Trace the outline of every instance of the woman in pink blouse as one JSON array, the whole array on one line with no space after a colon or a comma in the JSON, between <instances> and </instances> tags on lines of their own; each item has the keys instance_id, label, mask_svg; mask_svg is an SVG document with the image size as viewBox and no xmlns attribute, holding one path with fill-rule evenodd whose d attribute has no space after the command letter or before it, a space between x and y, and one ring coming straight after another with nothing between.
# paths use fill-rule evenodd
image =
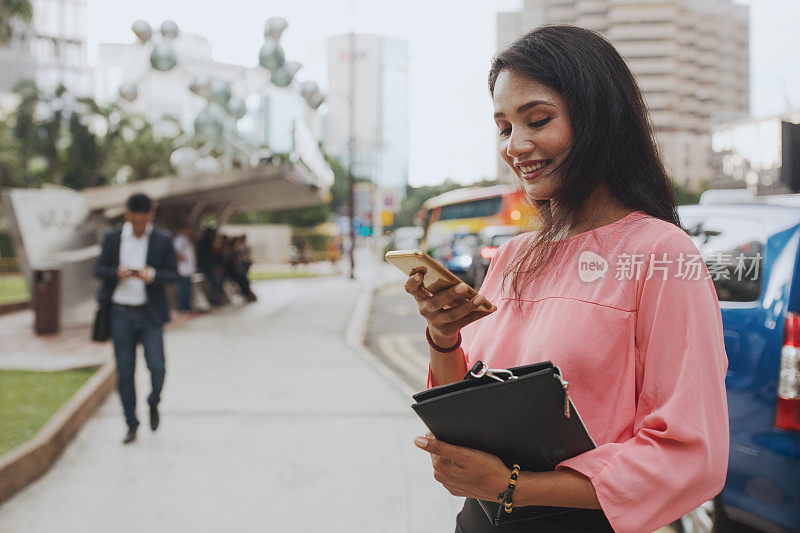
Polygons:
<instances>
[{"instance_id":1,"label":"woman in pink blouse","mask_svg":"<svg viewBox=\"0 0 800 533\"><path fill-rule=\"evenodd\" d=\"M538 232L520 235L502 247L494 258L479 297L464 303L465 285L431 295L421 287L421 276L411 276L405 284L428 323L430 350L429 387L459 380L478 359L497 369L552 360L570 383L570 396L598 447L561 463L554 472L522 472L512 499L515 507L534 505L570 507L580 510L505 526L491 526L475 499L494 500L508 486L510 471L496 456L439 441L429 434L414 441L432 456L435 477L451 494L468 497L456 523L456 532L511 531L596 531L649 532L664 526L718 494L724 485L728 455L728 426L724 379L727 364L718 301L706 267L689 237L680 228L673 189L657 150L641 93L628 67L613 46L597 33L570 26L547 26L528 33L495 56L489 76L502 157L538 209L543 227ZM477 309L484 299L493 304L489 313Z\"/></svg>"}]
</instances>

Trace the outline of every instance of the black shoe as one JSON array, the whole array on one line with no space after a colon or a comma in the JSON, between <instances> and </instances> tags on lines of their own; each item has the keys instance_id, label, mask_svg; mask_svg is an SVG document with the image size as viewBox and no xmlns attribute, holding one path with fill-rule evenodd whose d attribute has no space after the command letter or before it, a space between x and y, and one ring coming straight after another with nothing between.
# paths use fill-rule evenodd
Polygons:
<instances>
[{"instance_id":1,"label":"black shoe","mask_svg":"<svg viewBox=\"0 0 800 533\"><path fill-rule=\"evenodd\" d=\"M158 409L156 405L150 405L150 416L149 418L150 422L150 426L153 431L157 430L160 420Z\"/></svg>"},{"instance_id":2,"label":"black shoe","mask_svg":"<svg viewBox=\"0 0 800 533\"><path fill-rule=\"evenodd\" d=\"M133 429L129 429L124 438L122 442L124 444L128 444L136 440L136 434L137 430L135 428Z\"/></svg>"}]
</instances>

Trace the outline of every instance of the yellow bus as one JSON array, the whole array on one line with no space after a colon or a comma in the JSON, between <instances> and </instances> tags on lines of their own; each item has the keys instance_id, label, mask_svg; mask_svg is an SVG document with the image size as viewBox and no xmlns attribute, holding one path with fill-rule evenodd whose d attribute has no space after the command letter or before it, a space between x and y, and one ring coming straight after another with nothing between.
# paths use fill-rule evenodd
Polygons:
<instances>
[{"instance_id":1,"label":"yellow bus","mask_svg":"<svg viewBox=\"0 0 800 533\"><path fill-rule=\"evenodd\" d=\"M424 226L425 232L421 248L433 251L447 244L457 235L472 234L477 235L485 226L516 226L520 232L535 229L535 208L525 200L524 192L511 185L499 185L487 187L471 187L453 190L429 199L423 205Z\"/></svg>"}]
</instances>

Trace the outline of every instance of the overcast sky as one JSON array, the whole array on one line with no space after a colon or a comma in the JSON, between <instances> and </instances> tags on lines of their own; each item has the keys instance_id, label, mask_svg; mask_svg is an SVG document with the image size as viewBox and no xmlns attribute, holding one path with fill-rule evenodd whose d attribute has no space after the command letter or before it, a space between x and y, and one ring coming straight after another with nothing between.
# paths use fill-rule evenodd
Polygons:
<instances>
[{"instance_id":1,"label":"overcast sky","mask_svg":"<svg viewBox=\"0 0 800 533\"><path fill-rule=\"evenodd\" d=\"M263 41L263 23L271 16L283 16L291 23L283 38L288 58L308 64L318 58L322 41L328 36L354 30L407 39L409 44L410 98L410 184L417 185L438 183L449 177L464 183L495 175L495 128L491 117L492 108L486 87L486 75L491 57L495 50L495 13L519 7L519 0L465 2L460 0L236 0L207 4L192 0L138 0L134 2L87 0L89 61L94 64L98 44L104 42L133 42L130 25L141 17L157 28L164 19L175 19L182 31L199 34L210 41L215 60L251 66L256 65L258 51ZM800 62L795 55L800 48L800 0L750 0L739 2L751 5L751 112L759 116L781 113L788 107L800 108ZM321 65L310 65L307 74L322 75Z\"/></svg>"}]
</instances>

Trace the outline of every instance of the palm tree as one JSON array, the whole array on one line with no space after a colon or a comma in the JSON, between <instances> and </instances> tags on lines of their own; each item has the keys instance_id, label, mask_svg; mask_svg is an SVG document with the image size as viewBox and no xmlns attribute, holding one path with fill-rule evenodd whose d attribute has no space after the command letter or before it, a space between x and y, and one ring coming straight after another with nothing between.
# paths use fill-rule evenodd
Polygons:
<instances>
[{"instance_id":1,"label":"palm tree","mask_svg":"<svg viewBox=\"0 0 800 533\"><path fill-rule=\"evenodd\" d=\"M0 46L5 46L10 40L14 31L13 19L17 19L27 24L32 20L33 10L30 0L0 0Z\"/></svg>"}]
</instances>

